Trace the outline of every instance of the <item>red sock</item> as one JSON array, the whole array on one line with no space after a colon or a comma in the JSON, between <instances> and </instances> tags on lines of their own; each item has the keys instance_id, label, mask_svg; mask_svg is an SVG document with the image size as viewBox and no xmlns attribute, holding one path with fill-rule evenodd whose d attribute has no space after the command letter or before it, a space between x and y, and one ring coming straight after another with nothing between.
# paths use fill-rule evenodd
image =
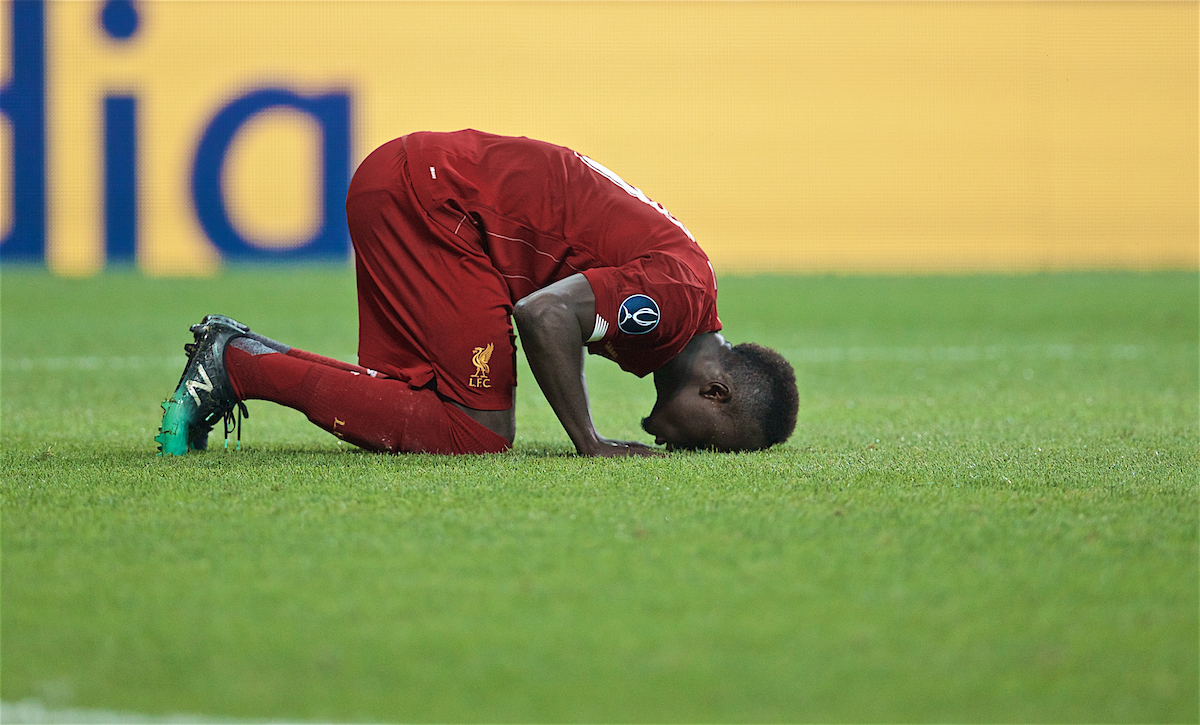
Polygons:
<instances>
[{"instance_id":1,"label":"red sock","mask_svg":"<svg viewBox=\"0 0 1200 725\"><path fill-rule=\"evenodd\" d=\"M395 452L426 452L450 454L491 453L507 450L510 446L507 440L481 425L451 403L444 402L432 390L412 388L400 380L374 377L345 367L347 363L332 367L288 354L274 352L254 355L231 345L226 350L225 361L234 390L240 399L260 399L275 402L303 412L311 422L340 438L369 450Z\"/></svg>"},{"instance_id":2,"label":"red sock","mask_svg":"<svg viewBox=\"0 0 1200 725\"><path fill-rule=\"evenodd\" d=\"M295 348L290 348L286 353L287 355L298 359L331 367L338 369L356 372L360 374L369 375L373 377L377 375L376 371L372 370L368 368L327 357Z\"/></svg>"}]
</instances>

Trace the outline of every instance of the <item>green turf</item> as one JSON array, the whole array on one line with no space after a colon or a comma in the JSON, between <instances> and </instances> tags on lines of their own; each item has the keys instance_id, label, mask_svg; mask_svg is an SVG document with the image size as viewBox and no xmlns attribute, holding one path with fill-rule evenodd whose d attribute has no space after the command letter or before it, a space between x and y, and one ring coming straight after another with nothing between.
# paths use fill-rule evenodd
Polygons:
<instances>
[{"instance_id":1,"label":"green turf","mask_svg":"<svg viewBox=\"0 0 1200 725\"><path fill-rule=\"evenodd\" d=\"M2 566L0 570L0 699L128 712L331 721L721 721L1197 722L1198 716L1198 314L1196 273L937 278L722 278L722 317L733 342L751 339L780 348L795 364L802 391L798 432L784 448L751 455L680 454L659 460L577 460L525 367L521 369L517 450L497 457L378 456L343 447L294 412L252 401L241 453L220 449L171 461L153 456L158 415L182 368L186 326L208 311L239 316L268 335L319 352L352 359L356 332L350 270L239 270L212 280L150 280L124 273L71 282L16 268L0 275ZM604 434L646 439L635 424L652 403L653 386L595 360L588 364L595 416Z\"/></svg>"}]
</instances>

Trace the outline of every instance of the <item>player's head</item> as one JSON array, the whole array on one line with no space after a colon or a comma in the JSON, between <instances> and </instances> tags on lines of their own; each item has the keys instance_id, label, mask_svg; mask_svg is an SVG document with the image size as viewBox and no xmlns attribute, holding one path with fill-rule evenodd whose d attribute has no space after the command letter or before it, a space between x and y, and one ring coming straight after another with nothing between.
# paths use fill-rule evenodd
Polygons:
<instances>
[{"instance_id":1,"label":"player's head","mask_svg":"<svg viewBox=\"0 0 1200 725\"><path fill-rule=\"evenodd\" d=\"M798 395L794 372L790 364L776 351L749 342L732 347L722 341L707 355L702 354L693 359L681 383L677 385L659 385L659 397L650 415L642 421L643 428L670 449L708 449L722 451L746 451L763 449L785 441L794 430L798 406Z\"/></svg>"}]
</instances>

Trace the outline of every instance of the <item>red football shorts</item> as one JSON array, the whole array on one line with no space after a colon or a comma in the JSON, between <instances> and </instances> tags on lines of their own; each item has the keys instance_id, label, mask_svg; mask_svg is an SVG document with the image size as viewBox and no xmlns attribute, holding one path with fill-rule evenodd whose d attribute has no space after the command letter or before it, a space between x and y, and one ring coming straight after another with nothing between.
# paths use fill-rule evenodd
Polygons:
<instances>
[{"instance_id":1,"label":"red football shorts","mask_svg":"<svg viewBox=\"0 0 1200 725\"><path fill-rule=\"evenodd\" d=\"M403 140L398 138L373 151L355 171L346 201L348 224L356 256L359 321L359 363L409 383L413 387L431 387L443 397L477 410L505 410L512 407L515 384L515 338L510 319L512 306L504 280L483 251L476 229L464 220L456 231L431 217L419 203L412 188Z\"/></svg>"}]
</instances>

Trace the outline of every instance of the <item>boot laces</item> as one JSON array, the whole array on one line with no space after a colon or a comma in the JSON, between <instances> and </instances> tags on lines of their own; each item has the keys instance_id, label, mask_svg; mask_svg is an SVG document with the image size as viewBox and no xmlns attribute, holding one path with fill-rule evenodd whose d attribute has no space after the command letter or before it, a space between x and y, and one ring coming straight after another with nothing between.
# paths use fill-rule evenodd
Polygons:
<instances>
[{"instance_id":1,"label":"boot laces","mask_svg":"<svg viewBox=\"0 0 1200 725\"><path fill-rule=\"evenodd\" d=\"M250 417L245 403L241 401L237 401L235 405L225 412L223 417L224 437L224 443L225 449L228 449L229 437L230 433L236 431L236 445L235 450L240 451L241 447L241 427L242 419Z\"/></svg>"}]
</instances>

